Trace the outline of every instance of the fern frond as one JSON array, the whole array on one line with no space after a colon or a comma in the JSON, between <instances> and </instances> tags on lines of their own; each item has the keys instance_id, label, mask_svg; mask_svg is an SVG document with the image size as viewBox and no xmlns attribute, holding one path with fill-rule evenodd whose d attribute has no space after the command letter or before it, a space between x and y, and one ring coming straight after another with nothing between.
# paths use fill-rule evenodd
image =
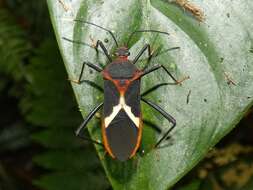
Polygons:
<instances>
[{"instance_id":1,"label":"fern frond","mask_svg":"<svg viewBox=\"0 0 253 190\"><path fill-rule=\"evenodd\" d=\"M0 73L5 73L3 74L11 75L15 80L19 80L20 79L24 76L24 72L23 68L24 60L28 55L30 51L31 47L30 42L28 42L26 34L22 29L15 21L11 14L6 10L4 9L0 9Z\"/></svg>"},{"instance_id":2,"label":"fern frond","mask_svg":"<svg viewBox=\"0 0 253 190\"><path fill-rule=\"evenodd\" d=\"M20 105L27 120L34 125L43 127L40 131L33 134L32 139L45 147L47 151L36 156L33 159L36 164L52 172L45 174L34 183L44 189L67 190L95 189L102 190L109 186L95 152L90 143L88 145L83 143L75 137L74 132L75 127L79 125L82 119L76 105L70 85L67 80L67 75L58 50L55 41L47 40L34 52L35 56L30 60L30 64L26 66L26 73L29 78L29 83L26 88L26 95L22 100Z\"/></svg>"}]
</instances>

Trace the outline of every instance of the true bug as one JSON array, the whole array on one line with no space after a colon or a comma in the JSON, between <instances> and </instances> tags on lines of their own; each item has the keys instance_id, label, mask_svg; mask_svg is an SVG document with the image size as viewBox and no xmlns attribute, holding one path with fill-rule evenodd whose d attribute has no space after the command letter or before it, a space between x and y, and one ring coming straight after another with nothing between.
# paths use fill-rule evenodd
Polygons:
<instances>
[{"instance_id":1,"label":"true bug","mask_svg":"<svg viewBox=\"0 0 253 190\"><path fill-rule=\"evenodd\" d=\"M104 82L104 101L96 106L88 115L80 126L76 131L76 135L82 137L81 132L87 125L87 124L99 109L103 107L102 132L103 140L103 144L107 153L113 158L124 161L133 157L138 149L141 141L143 124L142 121L141 106L140 102L142 101L163 115L172 125L158 141L155 146L156 147L167 137L170 132L176 125L176 120L159 106L152 102L143 98L140 93L140 86L141 78L148 74L161 68L174 80L174 84L180 84L184 79L180 81L176 80L170 72L162 65L158 65L142 70L138 69L135 64L146 50L150 59L152 55L150 45L146 44L132 61L127 58L130 54L128 47L129 42L134 35L139 32L153 32L168 35L168 33L155 30L140 30L132 32L130 35L126 46L119 47L118 43L113 33L109 30L93 23L87 22L88 21L75 20L75 21L91 25L108 32L112 37L117 47L115 54L115 59L112 59L102 41L98 40L94 46L96 50L100 46L110 63L103 69L98 65L88 62L83 62L80 74L78 80L70 80L73 82L80 84L85 65L98 72L103 76ZM79 42L65 38L65 40L72 42ZM101 144L99 142L92 140L94 143Z\"/></svg>"}]
</instances>

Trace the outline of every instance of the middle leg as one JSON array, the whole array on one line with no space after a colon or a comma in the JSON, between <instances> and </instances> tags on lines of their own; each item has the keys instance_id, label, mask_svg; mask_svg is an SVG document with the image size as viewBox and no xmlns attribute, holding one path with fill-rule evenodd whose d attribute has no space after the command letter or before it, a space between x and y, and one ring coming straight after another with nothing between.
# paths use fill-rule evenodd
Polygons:
<instances>
[{"instance_id":1,"label":"middle leg","mask_svg":"<svg viewBox=\"0 0 253 190\"><path fill-rule=\"evenodd\" d=\"M134 59L132 63L135 64L143 54L147 49L148 51L148 59L150 60L152 56L152 54L150 44L146 44L137 55Z\"/></svg>"},{"instance_id":2,"label":"middle leg","mask_svg":"<svg viewBox=\"0 0 253 190\"><path fill-rule=\"evenodd\" d=\"M96 50L98 50L98 46L100 46L106 56L110 63L111 61L112 63L112 59L107 50L102 41L98 40L97 41L93 46Z\"/></svg>"},{"instance_id":3,"label":"middle leg","mask_svg":"<svg viewBox=\"0 0 253 190\"><path fill-rule=\"evenodd\" d=\"M182 78L184 79L178 80L168 71L168 69L162 65L156 65L150 68L145 69L141 75L141 77L142 77L148 74L161 68L173 79L175 83L173 84L181 84L184 80L189 79L189 76Z\"/></svg>"}]
</instances>

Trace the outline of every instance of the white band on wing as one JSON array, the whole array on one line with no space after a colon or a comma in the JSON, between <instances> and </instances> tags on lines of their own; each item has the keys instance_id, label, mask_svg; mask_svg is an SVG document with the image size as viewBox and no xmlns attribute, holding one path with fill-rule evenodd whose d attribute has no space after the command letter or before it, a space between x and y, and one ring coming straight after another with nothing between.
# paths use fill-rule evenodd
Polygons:
<instances>
[{"instance_id":1,"label":"white band on wing","mask_svg":"<svg viewBox=\"0 0 253 190\"><path fill-rule=\"evenodd\" d=\"M131 107L126 104L125 101L124 97L122 96L120 96L120 100L118 105L114 106L112 112L109 116L104 119L105 121L105 128L107 128L112 121L116 116L121 109L124 109L127 114L132 121L133 121L137 128L138 127L139 127L140 118L138 117L134 117L136 116L132 113L131 108Z\"/></svg>"}]
</instances>

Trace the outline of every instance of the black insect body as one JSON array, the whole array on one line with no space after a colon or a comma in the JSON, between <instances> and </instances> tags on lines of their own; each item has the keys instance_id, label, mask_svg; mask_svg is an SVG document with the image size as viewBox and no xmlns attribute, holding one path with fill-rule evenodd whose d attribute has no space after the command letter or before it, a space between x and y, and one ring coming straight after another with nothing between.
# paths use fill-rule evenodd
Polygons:
<instances>
[{"instance_id":1,"label":"black insect body","mask_svg":"<svg viewBox=\"0 0 253 190\"><path fill-rule=\"evenodd\" d=\"M90 120L99 109L103 107L102 132L103 140L103 144L107 153L113 158L124 161L133 157L138 149L141 141L143 124L142 121L141 106L140 102L142 101L153 108L164 116L172 125L166 132L160 140L156 143L155 148L167 137L170 132L176 125L176 120L169 114L164 111L161 107L142 97L140 91L141 78L154 71L161 68L174 80L175 84L180 84L184 79L178 82L163 65L158 65L142 70L138 69L135 64L146 50L147 51L150 59L152 55L151 52L150 45L146 44L131 62L128 58L130 53L127 47L118 47L118 44L112 32L102 27L92 23L78 20L75 21L92 25L110 33L114 40L116 45L118 48L115 53L116 58L113 60L102 42L98 40L95 46L96 50L100 46L110 63L103 69L98 65L88 62L84 62L81 71L80 75L78 80L70 80L79 84L80 84L84 68L85 64L86 65L98 72L102 74L104 81L104 101L98 105L90 112L76 132L76 135L81 137L81 130L85 128ZM168 35L168 33L154 30L140 30L132 33L129 38L128 42L135 33L140 32L154 32ZM75 41L64 38L66 40L73 42ZM94 142L100 144L99 142L92 140Z\"/></svg>"},{"instance_id":2,"label":"black insect body","mask_svg":"<svg viewBox=\"0 0 253 190\"><path fill-rule=\"evenodd\" d=\"M142 72L138 70L136 66L129 61L124 58L118 58L106 67L102 72L104 79L104 111L103 128L102 126L104 144L109 154L113 157L115 157L120 160L125 160L133 156L138 148L141 138L142 126L140 114L141 114L140 95L140 79Z\"/></svg>"}]
</instances>

